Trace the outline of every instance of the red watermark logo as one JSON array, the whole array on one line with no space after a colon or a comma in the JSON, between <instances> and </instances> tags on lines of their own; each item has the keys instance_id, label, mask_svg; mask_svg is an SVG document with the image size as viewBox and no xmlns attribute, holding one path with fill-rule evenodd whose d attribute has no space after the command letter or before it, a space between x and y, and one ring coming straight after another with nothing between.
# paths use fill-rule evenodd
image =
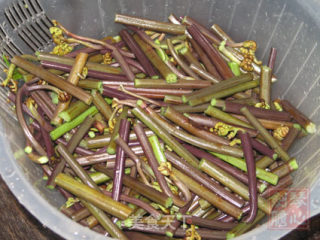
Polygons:
<instances>
[{"instance_id":1,"label":"red watermark logo","mask_svg":"<svg viewBox=\"0 0 320 240\"><path fill-rule=\"evenodd\" d=\"M309 229L310 207L310 196L308 188L292 188L287 191L286 195L282 198L274 208L268 220L268 229L280 230L285 229L294 230L292 229L304 230Z\"/></svg>"}]
</instances>

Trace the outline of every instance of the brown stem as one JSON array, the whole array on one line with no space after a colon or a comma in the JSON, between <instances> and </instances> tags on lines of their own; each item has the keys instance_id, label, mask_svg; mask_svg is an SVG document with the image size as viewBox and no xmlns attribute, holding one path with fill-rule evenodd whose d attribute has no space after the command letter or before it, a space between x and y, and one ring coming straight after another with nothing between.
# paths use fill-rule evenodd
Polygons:
<instances>
[{"instance_id":1,"label":"brown stem","mask_svg":"<svg viewBox=\"0 0 320 240\"><path fill-rule=\"evenodd\" d=\"M70 94L89 105L92 101L92 96L80 88L77 87L70 83L65 81L61 78L38 66L18 56L14 56L11 61L16 65L35 75L53 85Z\"/></svg>"},{"instance_id":2,"label":"brown stem","mask_svg":"<svg viewBox=\"0 0 320 240\"><path fill-rule=\"evenodd\" d=\"M141 123L138 123L134 124L134 130L138 139L141 144L144 153L148 160L148 162L153 171L161 189L167 196L171 196L173 199L174 204L178 205L179 206L184 206L182 205L186 204L173 194L169 187L167 182L164 177L165 176L161 174L158 169L159 165L157 159L156 159L153 151L151 146L144 129L143 128Z\"/></svg>"},{"instance_id":3,"label":"brown stem","mask_svg":"<svg viewBox=\"0 0 320 240\"><path fill-rule=\"evenodd\" d=\"M88 57L88 53L80 53L76 56L74 64L68 77L67 81L73 85L77 85L79 81L84 67L86 63ZM61 124L63 120L62 119L59 115L60 113L69 107L71 101L71 97L68 101L62 102L60 101L52 118L51 119L51 123L55 125L57 125Z\"/></svg>"},{"instance_id":4,"label":"brown stem","mask_svg":"<svg viewBox=\"0 0 320 240\"><path fill-rule=\"evenodd\" d=\"M83 41L95 43L103 46L112 50L112 53L115 58L120 64L122 68L123 71L126 75L129 80L133 81L135 77L126 61L125 62L124 58L118 49L114 46L108 43L98 40L90 38L79 36L70 32L59 23L60 22L55 21L55 22L66 34L67 35L72 37Z\"/></svg>"},{"instance_id":5,"label":"brown stem","mask_svg":"<svg viewBox=\"0 0 320 240\"><path fill-rule=\"evenodd\" d=\"M185 34L186 30L185 26L168 23L151 20L139 18L137 17L123 15L119 14L115 14L115 22L133 26L140 27L146 29L154 30L160 32L165 32L178 35L181 34Z\"/></svg>"},{"instance_id":6,"label":"brown stem","mask_svg":"<svg viewBox=\"0 0 320 240\"><path fill-rule=\"evenodd\" d=\"M219 73L223 78L223 79L227 79L233 77L233 73L232 72L225 61L224 60L220 55L218 51L212 46L206 38L199 30L195 25L192 25L187 28L189 33L191 34L193 38L197 41L204 51L206 51L211 61L216 67Z\"/></svg>"},{"instance_id":7,"label":"brown stem","mask_svg":"<svg viewBox=\"0 0 320 240\"><path fill-rule=\"evenodd\" d=\"M211 62L207 55L206 54L199 45L194 39L190 38L189 40L190 40L192 46L195 51L196 52L197 52L199 56L201 61L205 67L206 70L211 74L219 81L223 80L222 79L222 78L218 72L216 68Z\"/></svg>"},{"instance_id":8,"label":"brown stem","mask_svg":"<svg viewBox=\"0 0 320 240\"><path fill-rule=\"evenodd\" d=\"M167 38L167 43L169 50L171 54L174 58L178 64L183 70L185 73L194 78L197 79L198 77L189 67L184 61L184 60L180 58L180 57L176 52L172 43L169 38L168 40Z\"/></svg>"},{"instance_id":9,"label":"brown stem","mask_svg":"<svg viewBox=\"0 0 320 240\"><path fill-rule=\"evenodd\" d=\"M227 191L222 187L214 182L206 175L197 169L187 164L184 160L180 159L177 155L171 152L166 150L165 155L169 161L175 165L179 170L183 172L187 175L192 178L196 181L212 191L222 198L229 202L238 207L242 207L244 205L244 201L243 201L236 197L234 195Z\"/></svg>"},{"instance_id":10,"label":"brown stem","mask_svg":"<svg viewBox=\"0 0 320 240\"><path fill-rule=\"evenodd\" d=\"M24 86L18 89L18 92L16 98L16 112L18 120L26 137L27 138L38 153L39 154L43 156L46 156L46 152L43 148L35 138L31 132L24 118L22 107L22 99L24 95L26 90L26 86L24 84Z\"/></svg>"},{"instance_id":11,"label":"brown stem","mask_svg":"<svg viewBox=\"0 0 320 240\"><path fill-rule=\"evenodd\" d=\"M229 141L204 129L198 128L192 125L192 124L187 117L186 117L181 113L175 110L169 106L163 111L163 115L167 118L172 121L179 126L183 128L194 135L208 141L218 143L225 145L230 145Z\"/></svg>"}]
</instances>

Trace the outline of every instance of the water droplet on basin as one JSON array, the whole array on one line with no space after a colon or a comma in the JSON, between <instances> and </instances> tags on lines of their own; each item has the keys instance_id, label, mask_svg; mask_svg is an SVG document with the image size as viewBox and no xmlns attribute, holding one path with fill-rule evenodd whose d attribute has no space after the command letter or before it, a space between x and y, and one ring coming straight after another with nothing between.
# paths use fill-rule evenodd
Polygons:
<instances>
[{"instance_id":1,"label":"water droplet on basin","mask_svg":"<svg viewBox=\"0 0 320 240\"><path fill-rule=\"evenodd\" d=\"M13 173L13 169L10 167L6 167L5 170L5 174L9 175Z\"/></svg>"},{"instance_id":2,"label":"water droplet on basin","mask_svg":"<svg viewBox=\"0 0 320 240\"><path fill-rule=\"evenodd\" d=\"M317 206L319 206L320 205L320 201L319 198L317 198L313 200L313 204Z\"/></svg>"}]
</instances>

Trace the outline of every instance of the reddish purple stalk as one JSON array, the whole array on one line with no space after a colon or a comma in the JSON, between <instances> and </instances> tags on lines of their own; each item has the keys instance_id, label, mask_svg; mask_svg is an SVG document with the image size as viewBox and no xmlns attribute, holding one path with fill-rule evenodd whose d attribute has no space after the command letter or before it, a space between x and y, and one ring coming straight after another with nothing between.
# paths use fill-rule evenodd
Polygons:
<instances>
[{"instance_id":1,"label":"reddish purple stalk","mask_svg":"<svg viewBox=\"0 0 320 240\"><path fill-rule=\"evenodd\" d=\"M123 40L120 41L114 44L117 48L120 48L125 47L126 44L125 43Z\"/></svg>"},{"instance_id":2,"label":"reddish purple stalk","mask_svg":"<svg viewBox=\"0 0 320 240\"><path fill-rule=\"evenodd\" d=\"M216 194L227 201L238 207L242 207L244 203L244 201L239 199L234 195L226 190L220 185L213 181L205 174L190 165L175 154L171 152L166 150L165 153L166 158L176 167L180 170L199 183L209 189Z\"/></svg>"},{"instance_id":3,"label":"reddish purple stalk","mask_svg":"<svg viewBox=\"0 0 320 240\"><path fill-rule=\"evenodd\" d=\"M105 163L107 164L107 169L114 169L115 163L115 155L110 155L106 153L94 154L91 156L78 157L77 159L78 163L82 166L90 166L94 164L98 164ZM131 167L135 165L136 164L132 161L126 161L125 163L125 167ZM140 153L139 155L141 155Z\"/></svg>"},{"instance_id":4,"label":"reddish purple stalk","mask_svg":"<svg viewBox=\"0 0 320 240\"><path fill-rule=\"evenodd\" d=\"M271 197L274 193L275 193L284 189L289 186L293 183L293 180L291 176L289 175L287 175L279 180L278 184L274 186L272 185L271 185L260 195L265 198Z\"/></svg>"},{"instance_id":5,"label":"reddish purple stalk","mask_svg":"<svg viewBox=\"0 0 320 240\"><path fill-rule=\"evenodd\" d=\"M55 153L52 140L51 139L48 130L52 130L52 128L49 123L45 120L44 116L44 112L42 108L42 107L48 110L47 105L43 105L38 103L42 102L41 103L45 104L39 98L39 97L34 90L34 92L31 92L32 97L39 106L37 110L44 120L44 124L42 127L39 123L39 130L40 130L43 141L47 155L50 159Z\"/></svg>"},{"instance_id":6,"label":"reddish purple stalk","mask_svg":"<svg viewBox=\"0 0 320 240\"><path fill-rule=\"evenodd\" d=\"M112 53L113 56L117 61L120 65L123 72L126 76L128 80L133 81L134 81L135 77L135 76L128 63L124 57L127 55L124 55L125 51L119 51L122 50L117 48L117 50L114 50Z\"/></svg>"},{"instance_id":7,"label":"reddish purple stalk","mask_svg":"<svg viewBox=\"0 0 320 240\"><path fill-rule=\"evenodd\" d=\"M197 114L193 114L191 113L186 115L194 124L200 127L207 126L205 127L215 128L215 127L218 122L222 122L222 121L213 117L208 117L203 115ZM258 135L258 131L256 130L243 127L240 127L249 133L251 137L255 137ZM230 123L229 125L231 125ZM233 124L232 126L234 126Z\"/></svg>"},{"instance_id":8,"label":"reddish purple stalk","mask_svg":"<svg viewBox=\"0 0 320 240\"><path fill-rule=\"evenodd\" d=\"M23 112L33 119L34 119L32 114L25 104L26 103L21 103L22 109ZM8 94L8 98L11 102L15 103L16 101L16 95L14 95L11 91L9 95ZM36 129L40 131L40 125L35 121L33 121L32 124Z\"/></svg>"},{"instance_id":9,"label":"reddish purple stalk","mask_svg":"<svg viewBox=\"0 0 320 240\"><path fill-rule=\"evenodd\" d=\"M189 25L195 25L205 37L215 44L218 45L220 44L220 40L209 30L204 26L194 19L188 16L187 16L185 17L184 17L182 21L183 21Z\"/></svg>"},{"instance_id":10,"label":"reddish purple stalk","mask_svg":"<svg viewBox=\"0 0 320 240\"><path fill-rule=\"evenodd\" d=\"M114 45L116 46L118 50L124 58L127 58L134 59L135 57L134 53L126 51L120 48L121 47L121 43L120 46L117 46L117 44ZM112 52L111 50L107 49L103 49L99 51L101 52L99 53L104 54L108 52Z\"/></svg>"},{"instance_id":11,"label":"reddish purple stalk","mask_svg":"<svg viewBox=\"0 0 320 240\"><path fill-rule=\"evenodd\" d=\"M266 145L253 138L251 138L251 143L253 148L262 154L267 156L271 158L272 159L276 159L277 157L277 155L274 150L270 148Z\"/></svg>"},{"instance_id":12,"label":"reddish purple stalk","mask_svg":"<svg viewBox=\"0 0 320 240\"><path fill-rule=\"evenodd\" d=\"M114 163L115 161L115 155L111 155L105 152L103 153L97 154L94 152L95 153L90 155L78 157L77 160L80 165L84 166L102 163L106 163L107 162L107 168L109 168L109 164L108 163ZM140 156L144 154L142 148L139 146L135 146L137 147L132 147L133 152L137 155ZM130 163L133 163L128 166L129 167L133 166L134 164L133 162Z\"/></svg>"},{"instance_id":13,"label":"reddish purple stalk","mask_svg":"<svg viewBox=\"0 0 320 240\"><path fill-rule=\"evenodd\" d=\"M60 187L58 187L59 192L63 195L66 200L68 200L68 198L74 198L74 196L72 194ZM71 207L75 210L81 210L79 209L83 208L80 203L81 202L75 202Z\"/></svg>"},{"instance_id":14,"label":"reddish purple stalk","mask_svg":"<svg viewBox=\"0 0 320 240\"><path fill-rule=\"evenodd\" d=\"M20 89L19 87L17 94L15 103L16 107L16 110L17 118L21 126L26 138L27 138L34 149L41 155L46 155L46 152L41 145L36 139L33 135L28 126L25 120L22 107L23 106L23 102L22 102L24 97L28 92L25 85L23 85Z\"/></svg>"},{"instance_id":15,"label":"reddish purple stalk","mask_svg":"<svg viewBox=\"0 0 320 240\"><path fill-rule=\"evenodd\" d=\"M205 67L206 71L214 77L219 81L223 80L222 79L222 78L218 72L216 68L211 62L207 55L202 49L198 43L193 39L190 39L190 43L191 43L193 50L194 48L194 53L197 53L202 63Z\"/></svg>"},{"instance_id":16,"label":"reddish purple stalk","mask_svg":"<svg viewBox=\"0 0 320 240\"><path fill-rule=\"evenodd\" d=\"M106 146L104 147L103 147L99 149L96 150L98 151L95 151L95 154L101 154L106 152L107 148L107 146Z\"/></svg>"},{"instance_id":17,"label":"reddish purple stalk","mask_svg":"<svg viewBox=\"0 0 320 240\"><path fill-rule=\"evenodd\" d=\"M161 218L161 214L158 211L148 204L136 198L130 197L129 196L125 194L121 194L120 196L120 200L123 201L134 204L150 213L151 215L152 216L157 219ZM112 196L112 193L105 190L102 190L102 193L110 197Z\"/></svg>"},{"instance_id":18,"label":"reddish purple stalk","mask_svg":"<svg viewBox=\"0 0 320 240\"><path fill-rule=\"evenodd\" d=\"M229 223L234 222L235 218L234 220L234 217L228 215L226 216L225 216L219 220L222 222Z\"/></svg>"},{"instance_id":19,"label":"reddish purple stalk","mask_svg":"<svg viewBox=\"0 0 320 240\"><path fill-rule=\"evenodd\" d=\"M48 121L46 121L43 112L44 114L44 112L40 106L39 107L37 110L39 114L40 118L42 118L41 122L42 126L45 130L49 132L53 130L53 128ZM32 118L34 119L33 115L32 114L28 108L24 103L22 103L22 107L25 112ZM36 89L32 89L32 86L27 86L26 84L26 92L31 95L35 90ZM11 95L11 98L14 98L14 95ZM37 87L39 86L35 86L33 87ZM37 101L36 103L38 104ZM45 107L46 109L46 106ZM39 124L40 126L40 123Z\"/></svg>"},{"instance_id":20,"label":"reddish purple stalk","mask_svg":"<svg viewBox=\"0 0 320 240\"><path fill-rule=\"evenodd\" d=\"M283 140L282 139L281 146L284 151L288 151L295 141L301 132L301 130L294 127L290 128L289 132Z\"/></svg>"},{"instance_id":21,"label":"reddish purple stalk","mask_svg":"<svg viewBox=\"0 0 320 240\"><path fill-rule=\"evenodd\" d=\"M52 173L52 170L49 165L45 164L44 164L42 165L41 166L41 167L45 175L49 177Z\"/></svg>"},{"instance_id":22,"label":"reddish purple stalk","mask_svg":"<svg viewBox=\"0 0 320 240\"><path fill-rule=\"evenodd\" d=\"M144 31L137 27L133 26L127 26L127 28L131 30L135 33L144 41L148 44L154 47L156 45L153 41Z\"/></svg>"},{"instance_id":23,"label":"reddish purple stalk","mask_svg":"<svg viewBox=\"0 0 320 240\"><path fill-rule=\"evenodd\" d=\"M270 53L268 63L268 67L272 69L273 71L275 63L277 54L277 49L272 47L270 50Z\"/></svg>"},{"instance_id":24,"label":"reddish purple stalk","mask_svg":"<svg viewBox=\"0 0 320 240\"><path fill-rule=\"evenodd\" d=\"M285 111L291 116L292 116L293 119L310 133L315 133L316 131L315 127L311 120L300 111L287 100L281 100L280 103ZM307 128L310 127L310 129Z\"/></svg>"},{"instance_id":25,"label":"reddish purple stalk","mask_svg":"<svg viewBox=\"0 0 320 240\"><path fill-rule=\"evenodd\" d=\"M48 102L46 102L40 97L39 92L41 91L34 91L30 93L30 94L37 104L43 111L48 117L50 119L52 119L53 115L53 113L52 109L48 106ZM51 98L50 101L51 103Z\"/></svg>"},{"instance_id":26,"label":"reddish purple stalk","mask_svg":"<svg viewBox=\"0 0 320 240\"><path fill-rule=\"evenodd\" d=\"M140 63L133 59L125 57L126 58L124 58L126 62L130 65L131 65L132 69L133 72L135 73L139 73L141 72L146 73L146 71L142 65ZM111 64L108 66L115 67L120 67L120 64L117 62Z\"/></svg>"},{"instance_id":27,"label":"reddish purple stalk","mask_svg":"<svg viewBox=\"0 0 320 240\"><path fill-rule=\"evenodd\" d=\"M227 163L202 150L195 147L187 144L183 144L184 147L191 153L196 157L201 159L202 158L203 158L215 164L236 178L240 181L246 184L248 184L248 176L243 172L239 170Z\"/></svg>"},{"instance_id":28,"label":"reddish purple stalk","mask_svg":"<svg viewBox=\"0 0 320 240\"><path fill-rule=\"evenodd\" d=\"M74 152L83 156L86 156L95 154L96 153L92 151L78 146L78 147L75 148ZM68 146L66 145L68 144L66 140L62 138L60 138L56 140L56 143L60 143L64 145L64 146Z\"/></svg>"},{"instance_id":29,"label":"reddish purple stalk","mask_svg":"<svg viewBox=\"0 0 320 240\"><path fill-rule=\"evenodd\" d=\"M184 94L192 93L191 92L191 90L187 89L172 89L168 88L166 89L160 88L162 89L156 88L139 88L132 86L129 86L125 87L125 89L131 92L139 94L156 94L180 96ZM115 85L109 85L108 87L115 89L119 88L119 86ZM154 97L149 97L152 98Z\"/></svg>"},{"instance_id":30,"label":"reddish purple stalk","mask_svg":"<svg viewBox=\"0 0 320 240\"><path fill-rule=\"evenodd\" d=\"M128 81L128 79L125 75L121 74L116 74L100 72L92 70L88 70L88 77L90 77L103 80L113 80L124 81Z\"/></svg>"},{"instance_id":31,"label":"reddish purple stalk","mask_svg":"<svg viewBox=\"0 0 320 240\"><path fill-rule=\"evenodd\" d=\"M81 140L85 135L92 125L95 119L90 116L88 116L76 131L66 145L66 147L67 151L71 154L73 154ZM60 162L56 164L54 169L47 183L47 186L54 187L56 186L55 179L64 169L66 164L66 162L64 158L60 158ZM61 145L65 146L64 144Z\"/></svg>"},{"instance_id":32,"label":"reddish purple stalk","mask_svg":"<svg viewBox=\"0 0 320 240\"><path fill-rule=\"evenodd\" d=\"M80 53L87 53L89 54L94 53L100 51L98 50L93 48L85 47L87 48L82 48L71 52L65 55L65 57L70 57L74 58Z\"/></svg>"},{"instance_id":33,"label":"reddish purple stalk","mask_svg":"<svg viewBox=\"0 0 320 240\"><path fill-rule=\"evenodd\" d=\"M37 92L40 97L47 105L49 109L51 109L52 112L55 112L56 108L56 106L52 101L51 96L49 96L49 92L47 91L42 90L44 91L37 91Z\"/></svg>"},{"instance_id":34,"label":"reddish purple stalk","mask_svg":"<svg viewBox=\"0 0 320 240\"><path fill-rule=\"evenodd\" d=\"M221 215L217 218L214 220L218 220L223 222L228 223L232 222L236 220L235 218L226 214L222 215ZM244 215L248 214L248 213L250 210L250 204L247 202L245 206L242 208L243 214Z\"/></svg>"},{"instance_id":35,"label":"reddish purple stalk","mask_svg":"<svg viewBox=\"0 0 320 240\"><path fill-rule=\"evenodd\" d=\"M87 54L93 53L99 51L98 49L91 48L87 47L83 47L83 48L73 51L65 55L66 57L70 57L74 58L75 57L80 53L89 53ZM100 51L104 50L105 48L106 47L102 46L97 45L98 48L99 46L101 50ZM110 44L111 44L111 41L107 39L104 41L107 42ZM110 51L109 48L108 51Z\"/></svg>"},{"instance_id":36,"label":"reddish purple stalk","mask_svg":"<svg viewBox=\"0 0 320 240\"><path fill-rule=\"evenodd\" d=\"M99 42L98 40L99 44L104 46L98 47L98 49L107 48L111 49L113 57L121 64L121 68L122 70L125 74L127 78L131 81L133 81L135 77L127 63L124 59L123 57L123 55L124 57L126 52L120 49L119 49L111 44L108 43L102 44L100 40ZM79 40L84 41L94 42L97 43L97 41L89 38L82 37L69 32L65 29L64 30L67 35L71 36ZM135 55L133 54L129 53L132 55Z\"/></svg>"},{"instance_id":37,"label":"reddish purple stalk","mask_svg":"<svg viewBox=\"0 0 320 240\"><path fill-rule=\"evenodd\" d=\"M141 232L154 234L161 235L166 235L166 229L161 226L157 225L153 225L151 229L150 224L146 224L140 223L138 224L134 224L131 228L127 228L130 229L128 230ZM200 228L196 230L199 235L200 235L202 239L216 239L214 240L221 239L226 239L226 237L227 231L213 230L205 228ZM175 237L182 238L184 238L186 234L186 229L184 228L178 228L175 233Z\"/></svg>"},{"instance_id":38,"label":"reddish purple stalk","mask_svg":"<svg viewBox=\"0 0 320 240\"><path fill-rule=\"evenodd\" d=\"M188 224L192 224L197 226L202 227L213 229L222 230L229 230L236 226L238 224L236 223L228 223L220 221L214 220L210 220L194 216L188 216L186 219L186 223Z\"/></svg>"},{"instance_id":39,"label":"reddish purple stalk","mask_svg":"<svg viewBox=\"0 0 320 240\"><path fill-rule=\"evenodd\" d=\"M134 82L130 81L126 81L110 80L102 80L101 81L103 85L108 87L109 86L118 86L118 88L121 84L124 88L125 87L129 86L134 87ZM92 79L89 80L94 80L99 81L101 80Z\"/></svg>"},{"instance_id":40,"label":"reddish purple stalk","mask_svg":"<svg viewBox=\"0 0 320 240\"><path fill-rule=\"evenodd\" d=\"M35 133L34 136L36 140L40 142L41 146L44 147L44 145L42 139L42 135L40 130L40 126L39 124L39 128L38 132ZM33 131L32 127L31 129L30 127L31 131Z\"/></svg>"},{"instance_id":41,"label":"reddish purple stalk","mask_svg":"<svg viewBox=\"0 0 320 240\"><path fill-rule=\"evenodd\" d=\"M129 99L133 100L137 100L138 99L134 97L123 92L119 91L119 90L104 86L103 87L103 91L102 95L106 97L112 98L116 98L120 100Z\"/></svg>"},{"instance_id":42,"label":"reddish purple stalk","mask_svg":"<svg viewBox=\"0 0 320 240\"><path fill-rule=\"evenodd\" d=\"M117 201L121 200L120 199L120 195L122 190L123 185L122 182L124 173L125 163L125 159L126 155L123 149L118 145L117 144L116 153L116 165L114 171L114 177L112 194L112 198ZM119 131L119 135L127 144L129 140L130 126L130 122L126 119L121 119Z\"/></svg>"},{"instance_id":43,"label":"reddish purple stalk","mask_svg":"<svg viewBox=\"0 0 320 240\"><path fill-rule=\"evenodd\" d=\"M191 26L187 27L188 31L192 36L198 43L207 54L211 61L215 66L219 73L223 78L223 79L227 79L233 77L233 74L229 67L222 57L221 57L219 53L210 43L207 39L200 31L196 26L192 24Z\"/></svg>"},{"instance_id":44,"label":"reddish purple stalk","mask_svg":"<svg viewBox=\"0 0 320 240\"><path fill-rule=\"evenodd\" d=\"M167 227L167 231L173 234L174 235L177 230L180 226L181 225L181 221L179 221L176 219L174 219L173 222L170 223L169 227ZM184 206L180 208L179 207L178 214L180 214L185 215L188 211L196 196L194 193L190 201Z\"/></svg>"},{"instance_id":45,"label":"reddish purple stalk","mask_svg":"<svg viewBox=\"0 0 320 240\"><path fill-rule=\"evenodd\" d=\"M251 141L249 134L243 131L240 135L241 143L243 150L246 162L247 168L247 172L249 180L249 199L250 211L248 217L244 220L249 223L253 222L256 216L258 208L258 202L257 187L256 170L254 157L252 148Z\"/></svg>"},{"instance_id":46,"label":"reddish purple stalk","mask_svg":"<svg viewBox=\"0 0 320 240\"><path fill-rule=\"evenodd\" d=\"M113 80L128 81L127 77L125 75L121 74L116 74L101 72L96 71L92 70L88 70L88 72L87 76L90 77L105 80ZM72 66L66 65L64 64L47 61L41 61L41 65L47 68L50 68L66 72L70 72L72 68Z\"/></svg>"},{"instance_id":47,"label":"reddish purple stalk","mask_svg":"<svg viewBox=\"0 0 320 240\"><path fill-rule=\"evenodd\" d=\"M124 30L120 31L120 35L126 44L135 55L138 60L145 70L145 71L149 76L153 76L157 75L157 73L153 67L148 59L135 41L130 34L125 28Z\"/></svg>"},{"instance_id":48,"label":"reddish purple stalk","mask_svg":"<svg viewBox=\"0 0 320 240\"><path fill-rule=\"evenodd\" d=\"M224 218L228 216L229 216L229 215L225 213L221 213L221 214L214 218L214 220L218 220L219 221Z\"/></svg>"},{"instance_id":49,"label":"reddish purple stalk","mask_svg":"<svg viewBox=\"0 0 320 240\"><path fill-rule=\"evenodd\" d=\"M223 110L229 113L242 114L240 110L243 107L247 107L250 112L256 117L258 118L274 120L283 121L291 121L291 117L289 113L283 111L283 112L278 111L274 110L269 110L261 108L259 108L238 103L227 101L225 101L225 106Z\"/></svg>"},{"instance_id":50,"label":"reddish purple stalk","mask_svg":"<svg viewBox=\"0 0 320 240\"><path fill-rule=\"evenodd\" d=\"M51 139L48 131L47 131L42 127L40 125L40 129L43 141L44 141L45 146L48 158L51 158L55 153L52 140Z\"/></svg>"},{"instance_id":51,"label":"reddish purple stalk","mask_svg":"<svg viewBox=\"0 0 320 240\"><path fill-rule=\"evenodd\" d=\"M137 123L135 124L134 125L134 131L136 134L137 138L140 143L146 157L150 166L152 169L158 182L160 187L165 194L169 196L173 195L164 177L164 175L162 175L158 169L159 165L157 160L152 149L152 148L141 123Z\"/></svg>"}]
</instances>

